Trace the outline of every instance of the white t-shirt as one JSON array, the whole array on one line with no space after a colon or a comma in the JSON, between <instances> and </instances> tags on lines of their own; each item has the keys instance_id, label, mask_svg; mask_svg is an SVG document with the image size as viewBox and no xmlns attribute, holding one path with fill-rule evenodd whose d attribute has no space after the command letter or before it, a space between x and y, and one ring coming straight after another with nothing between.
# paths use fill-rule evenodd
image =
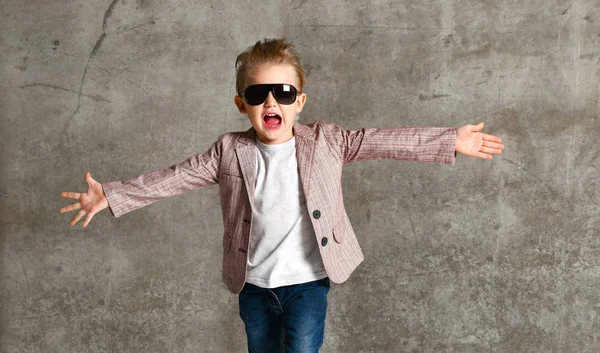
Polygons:
<instances>
[{"instance_id":1,"label":"white t-shirt","mask_svg":"<svg viewBox=\"0 0 600 353\"><path fill-rule=\"evenodd\" d=\"M327 277L318 247L318 243L308 213L305 196L300 182L297 163L295 137L283 144L267 145L256 139L257 152L256 175L252 228L250 236L246 282L265 288L273 288L287 285L303 283Z\"/></svg>"}]
</instances>

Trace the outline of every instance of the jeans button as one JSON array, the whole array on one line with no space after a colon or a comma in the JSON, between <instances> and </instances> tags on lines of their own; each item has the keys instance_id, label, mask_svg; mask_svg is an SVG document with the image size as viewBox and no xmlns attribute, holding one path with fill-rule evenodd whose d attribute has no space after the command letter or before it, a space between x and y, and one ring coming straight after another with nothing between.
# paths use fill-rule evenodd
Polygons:
<instances>
[{"instance_id":1,"label":"jeans button","mask_svg":"<svg viewBox=\"0 0 600 353\"><path fill-rule=\"evenodd\" d=\"M314 212L313 210L313 216L315 219L319 219L321 215L320 211L319 210L315 210Z\"/></svg>"},{"instance_id":2,"label":"jeans button","mask_svg":"<svg viewBox=\"0 0 600 353\"><path fill-rule=\"evenodd\" d=\"M321 240L321 244L322 246L326 246L328 242L328 241L327 237L323 237Z\"/></svg>"}]
</instances>

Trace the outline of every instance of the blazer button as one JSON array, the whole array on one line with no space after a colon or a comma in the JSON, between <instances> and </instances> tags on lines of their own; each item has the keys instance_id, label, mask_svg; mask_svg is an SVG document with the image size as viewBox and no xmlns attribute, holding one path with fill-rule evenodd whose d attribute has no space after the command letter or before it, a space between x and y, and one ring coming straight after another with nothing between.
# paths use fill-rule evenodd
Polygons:
<instances>
[{"instance_id":1,"label":"blazer button","mask_svg":"<svg viewBox=\"0 0 600 353\"><path fill-rule=\"evenodd\" d=\"M319 210L315 210L314 212L313 210L313 216L315 219L319 219L321 215L320 211Z\"/></svg>"},{"instance_id":2,"label":"blazer button","mask_svg":"<svg viewBox=\"0 0 600 353\"><path fill-rule=\"evenodd\" d=\"M321 240L321 244L322 246L326 246L328 242L328 241L327 237L323 237Z\"/></svg>"}]
</instances>

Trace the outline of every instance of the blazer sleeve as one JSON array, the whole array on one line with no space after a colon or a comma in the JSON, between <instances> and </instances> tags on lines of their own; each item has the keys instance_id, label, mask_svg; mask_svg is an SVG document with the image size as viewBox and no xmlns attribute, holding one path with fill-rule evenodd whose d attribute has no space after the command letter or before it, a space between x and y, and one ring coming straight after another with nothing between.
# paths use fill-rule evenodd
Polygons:
<instances>
[{"instance_id":1,"label":"blazer sleeve","mask_svg":"<svg viewBox=\"0 0 600 353\"><path fill-rule=\"evenodd\" d=\"M130 180L109 182L101 184L108 202L111 213L117 218L124 214L163 199L179 195L185 192L218 183L219 168L222 151L222 136L204 153L190 157L184 161L156 171L140 175Z\"/></svg>"},{"instance_id":2,"label":"blazer sleeve","mask_svg":"<svg viewBox=\"0 0 600 353\"><path fill-rule=\"evenodd\" d=\"M344 163L368 160L384 159L431 162L446 164L454 164L456 156L455 148L457 128L363 128L354 131L345 129L335 124L320 122L325 136Z\"/></svg>"}]
</instances>

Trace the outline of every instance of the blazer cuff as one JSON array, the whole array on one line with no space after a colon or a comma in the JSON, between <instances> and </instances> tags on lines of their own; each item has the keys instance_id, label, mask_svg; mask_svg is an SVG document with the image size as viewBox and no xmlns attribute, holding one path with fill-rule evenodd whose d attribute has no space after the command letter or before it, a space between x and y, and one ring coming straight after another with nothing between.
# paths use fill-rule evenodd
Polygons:
<instances>
[{"instance_id":1,"label":"blazer cuff","mask_svg":"<svg viewBox=\"0 0 600 353\"><path fill-rule=\"evenodd\" d=\"M455 162L457 156L456 145L456 140L457 128L445 128L443 133L441 137L442 145L440 149L438 163L453 165Z\"/></svg>"},{"instance_id":2,"label":"blazer cuff","mask_svg":"<svg viewBox=\"0 0 600 353\"><path fill-rule=\"evenodd\" d=\"M117 202L118 196L114 189L117 185L121 183L119 180L115 182L109 182L101 184L103 191L108 203L108 208L111 214L116 218L117 218L126 213L125 210L120 209Z\"/></svg>"}]
</instances>

